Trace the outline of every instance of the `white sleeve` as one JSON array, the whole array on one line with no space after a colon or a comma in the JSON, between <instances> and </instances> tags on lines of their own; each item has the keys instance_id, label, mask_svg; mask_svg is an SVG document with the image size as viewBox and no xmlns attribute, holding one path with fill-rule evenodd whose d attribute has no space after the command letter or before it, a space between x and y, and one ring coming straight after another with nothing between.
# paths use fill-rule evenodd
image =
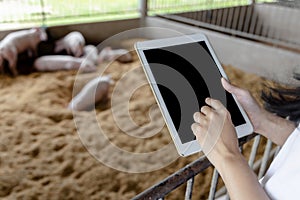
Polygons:
<instances>
[{"instance_id":1,"label":"white sleeve","mask_svg":"<svg viewBox=\"0 0 300 200\"><path fill-rule=\"evenodd\" d=\"M261 183L267 193L271 199L281 199L285 200L294 199L300 199L300 190L299 186L300 180L300 161L299 157L300 151L300 124L290 135L287 140L282 147L280 151L271 164L269 169L264 177L261 181Z\"/></svg>"}]
</instances>

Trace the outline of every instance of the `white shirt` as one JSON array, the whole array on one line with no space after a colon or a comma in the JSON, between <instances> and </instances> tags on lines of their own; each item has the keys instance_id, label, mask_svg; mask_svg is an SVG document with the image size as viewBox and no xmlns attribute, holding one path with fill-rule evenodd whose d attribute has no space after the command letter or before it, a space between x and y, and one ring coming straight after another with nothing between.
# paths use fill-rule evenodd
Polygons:
<instances>
[{"instance_id":1,"label":"white shirt","mask_svg":"<svg viewBox=\"0 0 300 200\"><path fill-rule=\"evenodd\" d=\"M261 183L268 195L272 200L289 200L300 199L300 124L291 134L286 141L282 147L280 151L271 164L263 179L262 178Z\"/></svg>"}]
</instances>

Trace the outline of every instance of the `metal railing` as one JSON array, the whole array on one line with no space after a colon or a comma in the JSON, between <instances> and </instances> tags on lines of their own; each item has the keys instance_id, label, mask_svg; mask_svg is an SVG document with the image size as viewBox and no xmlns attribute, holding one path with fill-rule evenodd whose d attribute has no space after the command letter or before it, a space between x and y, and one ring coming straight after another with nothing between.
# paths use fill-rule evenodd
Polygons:
<instances>
[{"instance_id":1,"label":"metal railing","mask_svg":"<svg viewBox=\"0 0 300 200\"><path fill-rule=\"evenodd\" d=\"M133 200L144 200L163 199L167 197L167 195L183 184L186 184L186 188L185 193L181 198L182 199L188 200L192 199L192 195L194 188L194 181L196 176L211 166L210 162L204 156L187 165L183 168L156 184L134 197ZM279 147L273 145L273 143L269 140L267 140L259 135L253 134L240 139L240 148L242 152L244 148L243 145L253 140L251 147L251 152L248 158L248 164L257 174L258 179L261 179L265 173L268 166L270 162L276 155L279 149ZM217 190L217 185L220 180L219 174L215 168L211 179L210 190L208 196L208 200L213 200L220 197L225 195L228 200L229 198L226 191L225 185ZM263 149L263 157L258 153L258 149Z\"/></svg>"},{"instance_id":2,"label":"metal railing","mask_svg":"<svg viewBox=\"0 0 300 200\"><path fill-rule=\"evenodd\" d=\"M9 25L19 26L24 25L32 26L51 25L67 24L83 22L98 21L130 18L139 16L138 0L127 0L129 1L117 0L112 1L106 0L32 0L2 0L0 3L0 27L2 29Z\"/></svg>"},{"instance_id":3,"label":"metal railing","mask_svg":"<svg viewBox=\"0 0 300 200\"><path fill-rule=\"evenodd\" d=\"M210 9L209 9L171 14L162 14L158 16L175 21L212 30L231 35L261 42L275 46L281 47L300 52L300 31L298 28L298 20L300 16L299 1L284 1L282 0L274 3L256 4L249 5Z\"/></svg>"},{"instance_id":4,"label":"metal railing","mask_svg":"<svg viewBox=\"0 0 300 200\"><path fill-rule=\"evenodd\" d=\"M125 1L121 0L116 0L112 1L108 0L39 0L2 0L0 3L0 29L9 29L10 27L27 26L44 26L76 23L83 22L99 21L121 19L125 19L139 16L176 13L189 11L195 11L228 7L246 5L248 5L254 2L254 0L175 0L129 0ZM272 0L256 0L257 2L268 1L274 1Z\"/></svg>"}]
</instances>

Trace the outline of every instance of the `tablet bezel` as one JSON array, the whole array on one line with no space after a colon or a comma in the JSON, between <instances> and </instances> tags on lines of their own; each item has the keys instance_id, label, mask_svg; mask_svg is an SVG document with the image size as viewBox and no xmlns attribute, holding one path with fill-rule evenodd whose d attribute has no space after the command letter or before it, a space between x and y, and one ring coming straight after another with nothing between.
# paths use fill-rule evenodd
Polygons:
<instances>
[{"instance_id":1,"label":"tablet bezel","mask_svg":"<svg viewBox=\"0 0 300 200\"><path fill-rule=\"evenodd\" d=\"M142 67L150 84L153 93L158 104L175 145L178 152L181 156L187 156L202 150L197 140L194 140L186 143L182 143L180 138L171 118L156 82L150 67L143 51L145 50L161 48L168 47L176 45L180 45L195 42L199 42L204 41L208 48L215 62L222 77L228 80L223 68L215 55L214 51L205 35L201 33L190 35L185 35L176 37L144 41L135 43L135 49L141 62L143 67ZM253 129L252 125L248 117L245 112L241 106L237 101L235 96L232 95L241 113L244 118L246 123L235 127L238 137L239 138L243 137L252 133Z\"/></svg>"}]
</instances>

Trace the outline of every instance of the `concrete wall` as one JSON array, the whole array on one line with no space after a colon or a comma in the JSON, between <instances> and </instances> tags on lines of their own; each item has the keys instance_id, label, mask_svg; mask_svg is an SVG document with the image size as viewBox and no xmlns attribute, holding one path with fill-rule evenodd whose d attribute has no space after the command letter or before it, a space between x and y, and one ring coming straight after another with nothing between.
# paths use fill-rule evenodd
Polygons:
<instances>
[{"instance_id":1,"label":"concrete wall","mask_svg":"<svg viewBox=\"0 0 300 200\"><path fill-rule=\"evenodd\" d=\"M80 24L66 25L49 27L50 32L55 38L59 38L63 36L72 31L80 31L85 37L87 41L87 43L97 44L102 41L111 36L121 32L129 29L138 28L140 25L140 20L138 19L130 19L126 20L120 20L114 21L100 22L90 23ZM0 34L0 41L6 35L12 31L1 31Z\"/></svg>"}]
</instances>

